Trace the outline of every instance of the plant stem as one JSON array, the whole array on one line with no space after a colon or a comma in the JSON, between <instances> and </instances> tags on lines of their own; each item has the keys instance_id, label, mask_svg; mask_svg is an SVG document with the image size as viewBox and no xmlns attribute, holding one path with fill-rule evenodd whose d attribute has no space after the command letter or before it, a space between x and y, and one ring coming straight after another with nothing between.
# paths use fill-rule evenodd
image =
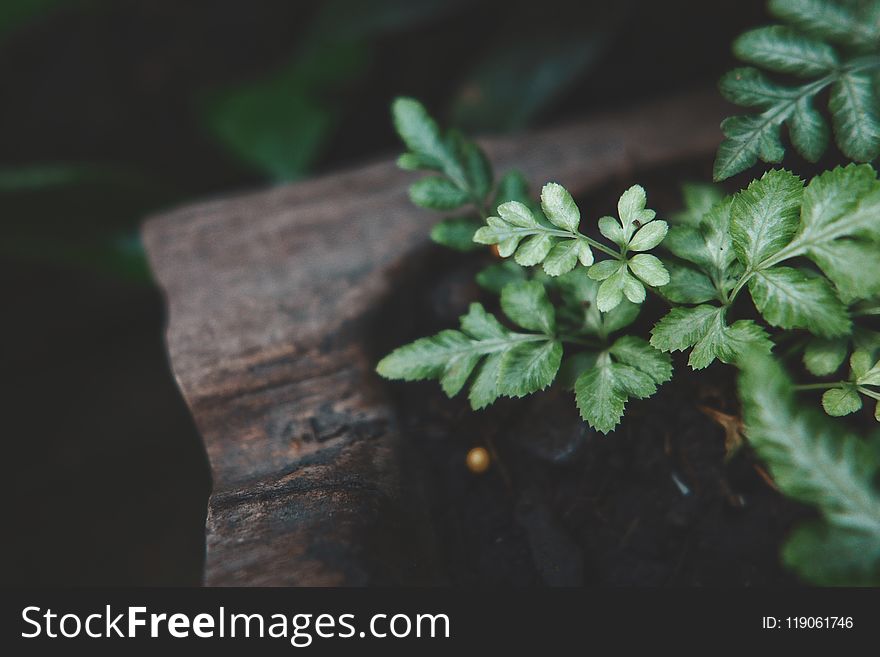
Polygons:
<instances>
[{"instance_id":1,"label":"plant stem","mask_svg":"<svg viewBox=\"0 0 880 657\"><path fill-rule=\"evenodd\" d=\"M800 384L793 386L794 389L799 391L816 390L821 390L840 387L844 386L846 382L831 382L827 383Z\"/></svg>"},{"instance_id":2,"label":"plant stem","mask_svg":"<svg viewBox=\"0 0 880 657\"><path fill-rule=\"evenodd\" d=\"M728 306L730 303L730 299L724 287L723 283L720 279L721 277L715 271L710 278L717 292L717 298L724 306Z\"/></svg>"},{"instance_id":3,"label":"plant stem","mask_svg":"<svg viewBox=\"0 0 880 657\"><path fill-rule=\"evenodd\" d=\"M579 238L585 240L590 246L619 260L623 259L623 255L620 253L612 249L593 239L578 233Z\"/></svg>"},{"instance_id":4,"label":"plant stem","mask_svg":"<svg viewBox=\"0 0 880 657\"><path fill-rule=\"evenodd\" d=\"M754 274L754 271L749 270L744 273L731 292L725 305L729 306L732 305L738 294L742 288Z\"/></svg>"},{"instance_id":5,"label":"plant stem","mask_svg":"<svg viewBox=\"0 0 880 657\"><path fill-rule=\"evenodd\" d=\"M880 393L874 391L870 389L863 386L857 386L857 390L861 393L875 400L880 401Z\"/></svg>"},{"instance_id":6,"label":"plant stem","mask_svg":"<svg viewBox=\"0 0 880 657\"><path fill-rule=\"evenodd\" d=\"M852 309L852 316L857 317L863 317L880 315L880 302L875 302L871 305L872 302L866 301L859 304Z\"/></svg>"}]
</instances>

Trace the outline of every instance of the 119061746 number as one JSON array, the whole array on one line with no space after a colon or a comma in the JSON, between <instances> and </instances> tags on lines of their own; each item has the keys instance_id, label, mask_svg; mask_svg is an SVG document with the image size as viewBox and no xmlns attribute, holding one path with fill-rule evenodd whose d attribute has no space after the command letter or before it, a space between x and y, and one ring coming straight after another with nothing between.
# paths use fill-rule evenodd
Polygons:
<instances>
[{"instance_id":1,"label":"119061746 number","mask_svg":"<svg viewBox=\"0 0 880 657\"><path fill-rule=\"evenodd\" d=\"M833 629L837 628L850 629L854 626L853 617L833 616L798 616L785 618L787 629Z\"/></svg>"},{"instance_id":2,"label":"119061746 number","mask_svg":"<svg viewBox=\"0 0 880 657\"><path fill-rule=\"evenodd\" d=\"M781 618L772 616L764 616L762 619L762 629L852 629L854 625L853 617L841 616L790 616L785 618Z\"/></svg>"}]
</instances>

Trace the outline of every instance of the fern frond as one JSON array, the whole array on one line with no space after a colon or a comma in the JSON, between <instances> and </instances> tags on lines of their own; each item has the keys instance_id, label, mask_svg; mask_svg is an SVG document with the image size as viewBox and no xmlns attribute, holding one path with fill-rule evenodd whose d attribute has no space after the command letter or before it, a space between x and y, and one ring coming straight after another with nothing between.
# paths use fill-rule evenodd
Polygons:
<instances>
[{"instance_id":1,"label":"fern frond","mask_svg":"<svg viewBox=\"0 0 880 657\"><path fill-rule=\"evenodd\" d=\"M840 425L812 410L799 407L793 396L793 386L779 364L768 356L752 353L742 359L739 388L748 439L758 454L767 464L776 484L785 495L816 507L822 516L822 523L800 527L788 541L783 552L785 561L804 577L818 584L866 585L880 583L880 494L874 482L878 473L877 452L869 443L841 430Z\"/></svg>"},{"instance_id":2,"label":"fern frond","mask_svg":"<svg viewBox=\"0 0 880 657\"><path fill-rule=\"evenodd\" d=\"M770 12L787 24L751 29L736 40L733 49L736 56L751 66L734 70L723 77L719 86L723 95L733 103L758 110L755 114L729 117L721 125L725 138L719 148L713 174L716 181L725 179L754 165L758 159L772 163L780 162L786 152L779 132L786 125L791 144L807 161L816 162L826 150L830 133L827 121L817 109L820 93L830 89L828 108L837 145L849 159L858 162L868 162L880 155L880 116L877 105L877 71L880 67L880 2L873 0L855 5L834 0L772 0L769 5ZM806 82L795 84L771 76L775 74L804 78Z\"/></svg>"}]
</instances>

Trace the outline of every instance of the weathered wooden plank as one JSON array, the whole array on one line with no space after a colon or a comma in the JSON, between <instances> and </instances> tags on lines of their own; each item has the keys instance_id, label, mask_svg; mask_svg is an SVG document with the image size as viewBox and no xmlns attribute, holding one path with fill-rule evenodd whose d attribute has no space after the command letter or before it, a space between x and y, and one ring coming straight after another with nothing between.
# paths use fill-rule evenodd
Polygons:
<instances>
[{"instance_id":1,"label":"weathered wooden plank","mask_svg":"<svg viewBox=\"0 0 880 657\"><path fill-rule=\"evenodd\" d=\"M395 425L394 413L372 373L373 362L366 352L362 330L380 299L394 292L396 268L413 250L424 247L431 222L407 200L406 187L413 178L387 161L301 183L190 206L149 220L142 231L153 269L170 307L167 340L173 370L206 444L215 486L208 507L206 584L265 585L410 584L439 582L433 563L430 532L420 513L417 482L408 479L406 444ZM713 94L696 94L508 140L488 141L486 146L499 169L518 167L534 182L556 179L577 193L633 171L708 154L717 144L722 106Z\"/></svg>"}]
</instances>

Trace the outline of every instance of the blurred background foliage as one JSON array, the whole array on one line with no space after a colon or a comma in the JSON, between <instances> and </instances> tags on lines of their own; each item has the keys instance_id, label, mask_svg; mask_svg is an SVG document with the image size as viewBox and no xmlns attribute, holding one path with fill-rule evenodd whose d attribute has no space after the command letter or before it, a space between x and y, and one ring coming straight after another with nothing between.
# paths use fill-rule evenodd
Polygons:
<instances>
[{"instance_id":1,"label":"blurred background foliage","mask_svg":"<svg viewBox=\"0 0 880 657\"><path fill-rule=\"evenodd\" d=\"M4 0L0 5L0 67L5 91L0 128L0 192L2 256L50 261L144 281L149 277L135 231L144 214L189 199L240 187L286 181L347 164L393 148L387 110L390 97L403 91L427 100L432 109L471 133L509 132L547 121L713 82L725 63L728 36L761 16L746 2L545 0L539 3L484 0L331 0L324 2L217 0Z\"/></svg>"},{"instance_id":2,"label":"blurred background foliage","mask_svg":"<svg viewBox=\"0 0 880 657\"><path fill-rule=\"evenodd\" d=\"M733 63L728 44L744 28L766 21L761 0L616 0L328 0L1 0L0 7L0 275L10 282L0 336L4 346L6 456L16 497L4 550L12 550L7 583L196 584L204 547L202 530L208 471L201 444L168 368L162 330L165 314L137 235L145 216L188 201L320 174L401 150L390 126L389 103L396 94L415 95L443 120L473 133L516 132L714 84Z\"/></svg>"}]
</instances>

